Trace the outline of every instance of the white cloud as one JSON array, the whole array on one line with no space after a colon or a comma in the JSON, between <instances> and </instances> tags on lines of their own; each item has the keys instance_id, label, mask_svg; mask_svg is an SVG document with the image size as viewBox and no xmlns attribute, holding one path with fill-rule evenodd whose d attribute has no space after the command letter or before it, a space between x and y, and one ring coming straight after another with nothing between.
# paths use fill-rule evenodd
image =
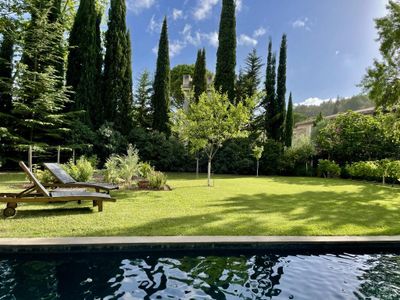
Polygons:
<instances>
[{"instance_id":1,"label":"white cloud","mask_svg":"<svg viewBox=\"0 0 400 300\"><path fill-rule=\"evenodd\" d=\"M196 32L195 34L192 34L192 26L189 24L185 24L184 28L181 32L181 34L183 37L184 42L188 43L196 47L200 45L201 43L202 38L200 32Z\"/></svg>"},{"instance_id":2,"label":"white cloud","mask_svg":"<svg viewBox=\"0 0 400 300\"><path fill-rule=\"evenodd\" d=\"M155 16L153 15L150 20L148 27L148 31L151 32L158 32L160 31L162 26L162 22L161 19L158 23L155 19Z\"/></svg>"},{"instance_id":3,"label":"white cloud","mask_svg":"<svg viewBox=\"0 0 400 300\"><path fill-rule=\"evenodd\" d=\"M215 30L214 32L206 33L201 34L203 38L204 37L207 40L209 44L216 48L218 47L219 41L218 34Z\"/></svg>"},{"instance_id":4,"label":"white cloud","mask_svg":"<svg viewBox=\"0 0 400 300\"><path fill-rule=\"evenodd\" d=\"M335 55L339 55L340 53L339 49L338 51L337 49L335 52Z\"/></svg>"},{"instance_id":5,"label":"white cloud","mask_svg":"<svg viewBox=\"0 0 400 300\"><path fill-rule=\"evenodd\" d=\"M259 42L255 39L247 35L243 34L241 34L238 39L238 45L249 46L256 46L258 43Z\"/></svg>"},{"instance_id":6,"label":"white cloud","mask_svg":"<svg viewBox=\"0 0 400 300\"><path fill-rule=\"evenodd\" d=\"M266 34L267 32L267 30L263 27L262 26L260 27L254 31L253 36L255 38L260 37Z\"/></svg>"},{"instance_id":7,"label":"white cloud","mask_svg":"<svg viewBox=\"0 0 400 300\"><path fill-rule=\"evenodd\" d=\"M156 55L158 54L158 45L157 45L152 48L152 52Z\"/></svg>"},{"instance_id":8,"label":"white cloud","mask_svg":"<svg viewBox=\"0 0 400 300\"><path fill-rule=\"evenodd\" d=\"M242 6L243 6L242 0L235 0L236 7L236 11L239 12L242 10Z\"/></svg>"},{"instance_id":9,"label":"white cloud","mask_svg":"<svg viewBox=\"0 0 400 300\"><path fill-rule=\"evenodd\" d=\"M128 0L126 1L127 9L135 13L135 14L139 14L142 11L150 8L155 4L156 0Z\"/></svg>"},{"instance_id":10,"label":"white cloud","mask_svg":"<svg viewBox=\"0 0 400 300\"><path fill-rule=\"evenodd\" d=\"M172 15L174 20L176 20L180 18L183 18L183 11L181 10L179 10L175 8L174 7Z\"/></svg>"},{"instance_id":11,"label":"white cloud","mask_svg":"<svg viewBox=\"0 0 400 300\"><path fill-rule=\"evenodd\" d=\"M218 4L219 0L198 0L197 3L197 5L193 13L194 18L197 20L202 20L208 17L211 13L214 6Z\"/></svg>"},{"instance_id":12,"label":"white cloud","mask_svg":"<svg viewBox=\"0 0 400 300\"><path fill-rule=\"evenodd\" d=\"M181 53L181 52L186 46L187 45L183 42L178 40L174 40L169 46L169 49L170 57L173 57Z\"/></svg>"},{"instance_id":13,"label":"white cloud","mask_svg":"<svg viewBox=\"0 0 400 300\"><path fill-rule=\"evenodd\" d=\"M302 19L298 19L293 22L292 23L292 27L296 29L303 28L309 31L311 30L310 26L309 25L309 19L306 17Z\"/></svg>"},{"instance_id":14,"label":"white cloud","mask_svg":"<svg viewBox=\"0 0 400 300\"><path fill-rule=\"evenodd\" d=\"M303 102L295 104L298 105L313 106L318 106L325 102L332 100L335 100L332 98L323 99L316 97L306 98Z\"/></svg>"}]
</instances>

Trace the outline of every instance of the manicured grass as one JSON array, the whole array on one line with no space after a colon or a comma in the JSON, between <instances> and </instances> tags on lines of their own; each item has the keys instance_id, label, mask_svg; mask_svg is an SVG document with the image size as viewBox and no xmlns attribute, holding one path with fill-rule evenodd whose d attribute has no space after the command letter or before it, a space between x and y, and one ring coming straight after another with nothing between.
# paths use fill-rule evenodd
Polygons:
<instances>
[{"instance_id":1,"label":"manicured grass","mask_svg":"<svg viewBox=\"0 0 400 300\"><path fill-rule=\"evenodd\" d=\"M214 187L208 189L205 177L196 180L193 174L169 174L169 184L173 187L173 191L119 191L112 194L118 199L116 203L105 203L104 212L98 213L96 209L92 209L90 203L44 204L24 204L19 207L16 217L6 219L0 216L0 237L46 237L69 236L95 236L172 235L391 235L400 234L400 190L375 184L346 180L323 179L315 178L219 176L214 177ZM4 174L0 175L0 192L10 191L10 186L23 183L26 178L21 174Z\"/></svg>"}]
</instances>

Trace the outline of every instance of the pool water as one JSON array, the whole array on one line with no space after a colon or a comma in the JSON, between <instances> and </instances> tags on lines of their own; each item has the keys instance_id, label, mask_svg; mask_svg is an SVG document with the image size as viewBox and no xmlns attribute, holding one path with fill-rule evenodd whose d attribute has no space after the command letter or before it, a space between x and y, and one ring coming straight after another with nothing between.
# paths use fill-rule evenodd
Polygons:
<instances>
[{"instance_id":1,"label":"pool water","mask_svg":"<svg viewBox=\"0 0 400 300\"><path fill-rule=\"evenodd\" d=\"M0 299L400 299L400 256L396 254L324 254L280 255L268 253L253 253L222 255L218 254L196 255L182 255L160 254L142 255L126 253L109 253L88 255L26 256L0 258Z\"/></svg>"}]
</instances>

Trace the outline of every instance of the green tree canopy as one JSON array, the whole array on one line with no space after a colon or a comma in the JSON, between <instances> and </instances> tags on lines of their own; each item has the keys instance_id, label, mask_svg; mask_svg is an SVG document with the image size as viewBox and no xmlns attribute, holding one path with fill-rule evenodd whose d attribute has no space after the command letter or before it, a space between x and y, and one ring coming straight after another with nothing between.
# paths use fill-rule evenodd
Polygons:
<instances>
[{"instance_id":1,"label":"green tree canopy","mask_svg":"<svg viewBox=\"0 0 400 300\"><path fill-rule=\"evenodd\" d=\"M181 64L180 65L176 65L171 71L171 82L170 86L172 101L172 105L177 108L182 108L184 103L185 97L185 96L182 91L183 77L185 75L190 75L192 78L194 74L195 65Z\"/></svg>"}]
</instances>

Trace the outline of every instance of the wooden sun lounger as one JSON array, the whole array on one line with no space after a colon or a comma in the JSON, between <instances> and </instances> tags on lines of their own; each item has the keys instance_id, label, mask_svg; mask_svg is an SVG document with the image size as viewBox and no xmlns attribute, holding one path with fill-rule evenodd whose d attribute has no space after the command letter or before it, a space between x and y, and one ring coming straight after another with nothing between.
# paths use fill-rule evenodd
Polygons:
<instances>
[{"instance_id":1,"label":"wooden sun lounger","mask_svg":"<svg viewBox=\"0 0 400 300\"><path fill-rule=\"evenodd\" d=\"M100 213L103 209L103 201L109 201L113 202L117 201L108 194L93 192L91 193L83 191L64 191L66 190L60 191L55 190L53 191L48 191L38 180L25 164L21 161L19 164L33 184L33 186L19 193L0 193L0 202L6 203L7 205L3 212L4 216L7 217L14 216L16 212L17 203L46 202L60 202L77 201L88 200L93 201L93 205L98 207Z\"/></svg>"},{"instance_id":2,"label":"wooden sun lounger","mask_svg":"<svg viewBox=\"0 0 400 300\"><path fill-rule=\"evenodd\" d=\"M108 193L112 190L120 188L116 185L105 183L83 182L78 182L74 179L57 163L43 163L44 167L56 178L58 182L53 184L46 184L46 187L53 187L80 188L78 187L85 188L94 188L96 192L105 191Z\"/></svg>"}]
</instances>

